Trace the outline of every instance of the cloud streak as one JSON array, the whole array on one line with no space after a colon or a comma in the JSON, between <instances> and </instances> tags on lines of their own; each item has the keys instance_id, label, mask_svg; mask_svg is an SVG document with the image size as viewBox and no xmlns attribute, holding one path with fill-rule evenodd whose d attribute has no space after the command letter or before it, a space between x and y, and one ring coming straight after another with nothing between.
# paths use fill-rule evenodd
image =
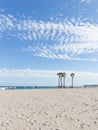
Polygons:
<instances>
[{"instance_id":1,"label":"cloud streak","mask_svg":"<svg viewBox=\"0 0 98 130\"><path fill-rule=\"evenodd\" d=\"M24 78L37 78L35 77L44 78L56 78L57 77L57 73L60 72L66 72L68 78L69 76L70 78L70 73L73 73L71 72L75 73L75 77L81 77L79 76L84 77L85 77L85 76L90 78L97 77L98 77L98 73L90 72L75 71L73 70L70 71L66 70L35 70L27 68L28 69L11 69L4 68L0 69L0 76L1 78L6 77L4 78L8 77L13 78L11 77Z\"/></svg>"},{"instance_id":2,"label":"cloud streak","mask_svg":"<svg viewBox=\"0 0 98 130\"><path fill-rule=\"evenodd\" d=\"M91 0L80 0L80 2L81 2L84 3L82 2L89 4L93 1Z\"/></svg>"},{"instance_id":3,"label":"cloud streak","mask_svg":"<svg viewBox=\"0 0 98 130\"><path fill-rule=\"evenodd\" d=\"M58 79L57 74L58 72L62 72L62 70L50 70L52 71L48 70L41 70L25 69L12 69L2 68L4 69L0 69L0 79L1 77L0 83L3 83L4 80L4 83L8 79L14 84L15 84L16 80L20 80L20 79L22 80L21 84L24 85L22 84L26 84L27 81L29 84L29 79L31 84L29 85L34 85L32 84L34 80L35 81L35 79L39 79L39 83L42 80L44 84L41 85L47 84L47 79L49 83L48 82L48 86L51 82L52 79L53 83L54 84L50 84L52 85L55 84L53 85L57 85ZM67 74L66 79L66 84L69 85L71 84L71 79L70 75L72 72L75 73L74 81L74 85L84 85L85 83L90 84L97 84L98 80L97 81L98 73L89 72L73 71L75 70L70 71L66 70L64 71L63 69L63 73L64 72ZM15 78L16 79L15 82L12 82ZM36 85L35 82L33 83Z\"/></svg>"},{"instance_id":4,"label":"cloud streak","mask_svg":"<svg viewBox=\"0 0 98 130\"><path fill-rule=\"evenodd\" d=\"M39 21L33 20L30 18L22 18L22 17L19 19L9 14L8 15L0 14L0 36L1 38L5 36L9 37L13 37L17 38L21 40L29 41L33 41L33 44L31 44L24 48L22 51L25 51L30 52L35 56L45 57L54 59L75 60L83 60L98 61L98 55L97 57L98 49L98 26L97 24L93 24L89 22L84 22L78 19L79 20L74 19L74 18L69 20L67 19L58 22L54 21L46 21L48 22L43 21Z\"/></svg>"},{"instance_id":5,"label":"cloud streak","mask_svg":"<svg viewBox=\"0 0 98 130\"><path fill-rule=\"evenodd\" d=\"M4 69L0 69L0 77L2 78L6 77L4 78L16 78L14 77L19 78L41 78L39 77L43 78L46 78L55 77L56 73L56 71L52 71L46 70L47 71L43 70L39 70L25 69L10 69L2 68Z\"/></svg>"}]
</instances>

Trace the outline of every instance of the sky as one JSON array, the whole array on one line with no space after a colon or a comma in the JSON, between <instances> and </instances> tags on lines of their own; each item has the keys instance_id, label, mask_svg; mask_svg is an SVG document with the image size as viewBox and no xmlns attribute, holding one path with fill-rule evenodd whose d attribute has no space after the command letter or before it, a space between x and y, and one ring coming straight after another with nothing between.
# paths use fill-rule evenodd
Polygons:
<instances>
[{"instance_id":1,"label":"sky","mask_svg":"<svg viewBox=\"0 0 98 130\"><path fill-rule=\"evenodd\" d=\"M70 75L72 72L75 73L74 81L74 85L76 86L88 84L98 84L98 67L97 69L98 63L98 0L13 0L0 0L0 86L5 85L28 85L41 86L57 86L58 79L57 74L59 72L66 72L66 85L69 86L71 85L71 79Z\"/></svg>"}]
</instances>

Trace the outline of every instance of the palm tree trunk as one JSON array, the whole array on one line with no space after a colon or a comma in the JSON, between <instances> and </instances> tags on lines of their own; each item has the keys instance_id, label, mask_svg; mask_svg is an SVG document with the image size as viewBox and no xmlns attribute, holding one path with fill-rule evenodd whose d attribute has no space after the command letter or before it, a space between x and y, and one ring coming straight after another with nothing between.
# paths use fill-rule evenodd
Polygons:
<instances>
[{"instance_id":1,"label":"palm tree trunk","mask_svg":"<svg viewBox=\"0 0 98 130\"><path fill-rule=\"evenodd\" d=\"M61 89L62 87L62 75L61 77Z\"/></svg>"},{"instance_id":2,"label":"palm tree trunk","mask_svg":"<svg viewBox=\"0 0 98 130\"><path fill-rule=\"evenodd\" d=\"M72 89L73 87L73 76L72 78Z\"/></svg>"},{"instance_id":3,"label":"palm tree trunk","mask_svg":"<svg viewBox=\"0 0 98 130\"><path fill-rule=\"evenodd\" d=\"M65 75L63 78L63 88L65 88Z\"/></svg>"},{"instance_id":4,"label":"palm tree trunk","mask_svg":"<svg viewBox=\"0 0 98 130\"><path fill-rule=\"evenodd\" d=\"M58 88L60 88L60 75L58 78Z\"/></svg>"}]
</instances>

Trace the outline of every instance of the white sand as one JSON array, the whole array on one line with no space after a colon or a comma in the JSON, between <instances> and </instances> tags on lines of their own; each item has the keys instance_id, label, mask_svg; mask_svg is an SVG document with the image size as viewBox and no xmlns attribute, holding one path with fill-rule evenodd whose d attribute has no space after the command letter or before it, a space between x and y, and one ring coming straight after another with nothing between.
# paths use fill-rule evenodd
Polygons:
<instances>
[{"instance_id":1,"label":"white sand","mask_svg":"<svg viewBox=\"0 0 98 130\"><path fill-rule=\"evenodd\" d=\"M98 88L87 88L83 89L55 89L29 90L1 90L0 93L0 130L98 130Z\"/></svg>"}]
</instances>

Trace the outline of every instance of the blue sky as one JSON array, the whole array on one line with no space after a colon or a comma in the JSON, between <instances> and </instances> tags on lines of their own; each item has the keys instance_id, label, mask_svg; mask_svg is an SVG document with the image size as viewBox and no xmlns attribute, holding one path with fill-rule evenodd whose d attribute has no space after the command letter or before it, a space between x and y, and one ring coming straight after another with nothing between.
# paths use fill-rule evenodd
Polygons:
<instances>
[{"instance_id":1,"label":"blue sky","mask_svg":"<svg viewBox=\"0 0 98 130\"><path fill-rule=\"evenodd\" d=\"M98 76L98 68L97 70L98 62L98 0L20 0L15 1L11 0L9 1L7 0L0 0L0 85L57 85L57 79L56 72L63 71L67 73L66 80L66 85L71 85L70 73L74 71L75 75L74 84L76 85L93 84L98 84L97 78Z\"/></svg>"}]
</instances>

